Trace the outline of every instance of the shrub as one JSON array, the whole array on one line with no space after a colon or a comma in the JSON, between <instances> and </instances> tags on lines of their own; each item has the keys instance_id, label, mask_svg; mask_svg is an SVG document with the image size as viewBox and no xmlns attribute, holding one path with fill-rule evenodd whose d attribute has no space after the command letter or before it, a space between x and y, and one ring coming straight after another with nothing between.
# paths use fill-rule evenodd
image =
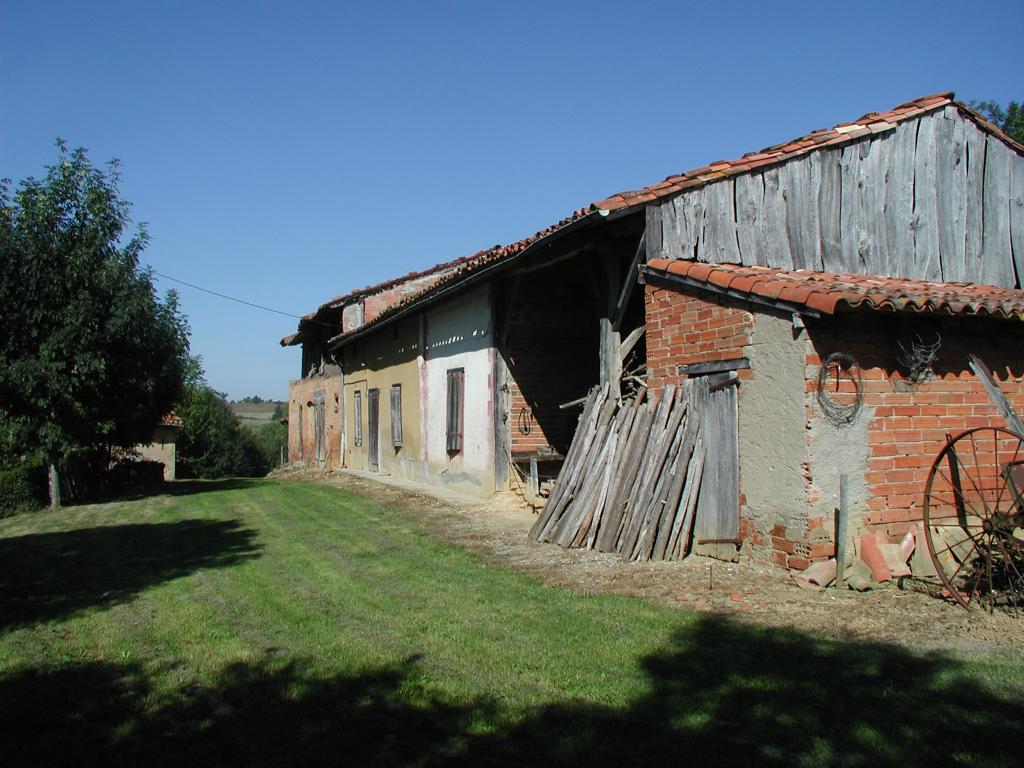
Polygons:
<instances>
[{"instance_id":1,"label":"shrub","mask_svg":"<svg viewBox=\"0 0 1024 768\"><path fill-rule=\"evenodd\" d=\"M38 509L45 504L47 497L47 469L42 463L25 461L19 464L0 471L0 517L10 516L22 512Z\"/></svg>"},{"instance_id":2,"label":"shrub","mask_svg":"<svg viewBox=\"0 0 1024 768\"><path fill-rule=\"evenodd\" d=\"M191 388L183 402L174 409L183 422L183 429L177 443L177 475L184 478L263 477L272 466L263 456L252 433L241 426L229 406L224 395L202 383Z\"/></svg>"}]
</instances>

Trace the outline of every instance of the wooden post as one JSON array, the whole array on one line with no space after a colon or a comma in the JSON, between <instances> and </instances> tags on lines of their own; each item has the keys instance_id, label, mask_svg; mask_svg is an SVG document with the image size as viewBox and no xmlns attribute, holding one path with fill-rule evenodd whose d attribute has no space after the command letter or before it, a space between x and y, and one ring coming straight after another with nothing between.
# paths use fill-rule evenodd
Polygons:
<instances>
[{"instance_id":1,"label":"wooden post","mask_svg":"<svg viewBox=\"0 0 1024 768\"><path fill-rule=\"evenodd\" d=\"M59 509L62 505L59 472L56 457L49 462L48 480L49 490L50 509Z\"/></svg>"},{"instance_id":2,"label":"wooden post","mask_svg":"<svg viewBox=\"0 0 1024 768\"><path fill-rule=\"evenodd\" d=\"M529 461L529 487L531 492L535 495L539 495L539 486L538 463L536 457L531 457Z\"/></svg>"},{"instance_id":3,"label":"wooden post","mask_svg":"<svg viewBox=\"0 0 1024 768\"><path fill-rule=\"evenodd\" d=\"M617 301L620 287L618 262L609 241L603 241L600 246L600 253L602 257L604 277L603 293L605 298L603 310L599 319L600 337L600 385L608 384L610 388L610 396L617 399L620 395L621 360L620 349L621 339L620 334L614 323Z\"/></svg>"},{"instance_id":4,"label":"wooden post","mask_svg":"<svg viewBox=\"0 0 1024 768\"><path fill-rule=\"evenodd\" d=\"M848 475L844 472L840 477L840 490L839 507L837 511L836 530L836 577L835 581L837 589L843 589L845 585L846 544L848 523Z\"/></svg>"}]
</instances>

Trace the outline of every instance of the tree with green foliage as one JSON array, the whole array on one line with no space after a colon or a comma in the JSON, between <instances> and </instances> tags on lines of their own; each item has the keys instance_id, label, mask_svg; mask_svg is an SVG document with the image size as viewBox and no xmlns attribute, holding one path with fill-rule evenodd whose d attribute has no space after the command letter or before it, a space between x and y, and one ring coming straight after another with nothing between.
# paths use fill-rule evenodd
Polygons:
<instances>
[{"instance_id":1,"label":"tree with green foliage","mask_svg":"<svg viewBox=\"0 0 1024 768\"><path fill-rule=\"evenodd\" d=\"M185 396L176 409L176 414L182 419L183 428L176 445L176 470L181 477L205 478L212 479L228 477L257 477L265 475L274 465L263 454L255 436L240 424L230 407L224 394L216 391L200 380L189 387Z\"/></svg>"},{"instance_id":2,"label":"tree with green foliage","mask_svg":"<svg viewBox=\"0 0 1024 768\"><path fill-rule=\"evenodd\" d=\"M994 124L1012 139L1020 144L1024 144L1024 104L1011 100L1005 109L995 101L979 101L970 103L970 107Z\"/></svg>"},{"instance_id":3,"label":"tree with green foliage","mask_svg":"<svg viewBox=\"0 0 1024 768\"><path fill-rule=\"evenodd\" d=\"M47 167L43 179L27 178L13 190L8 179L0 184L0 453L38 453L50 464L50 505L60 506L59 466L68 453L82 447L128 448L149 440L156 424L182 396L188 368L188 328L173 291L159 299L148 271L139 271L139 258L149 238L141 223L129 236L130 204L119 195L119 166L114 160L104 169L93 166L83 148L72 150L58 140L56 163Z\"/></svg>"}]
</instances>

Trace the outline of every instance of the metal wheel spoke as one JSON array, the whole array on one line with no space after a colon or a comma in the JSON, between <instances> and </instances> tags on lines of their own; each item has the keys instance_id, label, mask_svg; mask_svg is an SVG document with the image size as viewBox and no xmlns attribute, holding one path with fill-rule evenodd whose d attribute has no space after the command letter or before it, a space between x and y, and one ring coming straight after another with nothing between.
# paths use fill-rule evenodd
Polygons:
<instances>
[{"instance_id":1,"label":"metal wheel spoke","mask_svg":"<svg viewBox=\"0 0 1024 768\"><path fill-rule=\"evenodd\" d=\"M993 611L997 605L1015 613L1024 608L1024 543L1011 538L1024 506L1024 461L1024 437L1004 428L982 427L966 431L955 437L948 435L946 445L938 452L930 469L924 491L923 535L938 577L945 587L944 595L966 607L974 602Z\"/></svg>"},{"instance_id":2,"label":"metal wheel spoke","mask_svg":"<svg viewBox=\"0 0 1024 768\"><path fill-rule=\"evenodd\" d=\"M1018 589L1024 588L1024 578L1017 566L1016 560L1007 549L1001 537L997 538L1000 550L1009 565L1016 574L1019 586L1015 587L1011 582L1009 591L1014 602L1014 606L1016 609L1016 596Z\"/></svg>"},{"instance_id":3,"label":"metal wheel spoke","mask_svg":"<svg viewBox=\"0 0 1024 768\"><path fill-rule=\"evenodd\" d=\"M948 575L951 583L956 576L967 562L970 560L970 556L979 549L978 542L973 542L972 548L962 560L960 560L959 564L952 574Z\"/></svg>"},{"instance_id":4,"label":"metal wheel spoke","mask_svg":"<svg viewBox=\"0 0 1024 768\"><path fill-rule=\"evenodd\" d=\"M991 513L985 500L985 495L982 489L978 487L973 476L965 464L961 461L957 452L953 451L954 458L967 474L972 486L979 496L985 509L986 516L990 517ZM973 433L969 433L970 441L972 445L972 449L975 459L975 467L978 468L978 461L976 448Z\"/></svg>"},{"instance_id":5,"label":"metal wheel spoke","mask_svg":"<svg viewBox=\"0 0 1024 768\"><path fill-rule=\"evenodd\" d=\"M978 540L984 535L982 532L981 536L977 537L972 535L968 535L956 543L951 545L946 544L949 550L953 550L968 541L974 542L974 547L977 548L978 546Z\"/></svg>"}]
</instances>

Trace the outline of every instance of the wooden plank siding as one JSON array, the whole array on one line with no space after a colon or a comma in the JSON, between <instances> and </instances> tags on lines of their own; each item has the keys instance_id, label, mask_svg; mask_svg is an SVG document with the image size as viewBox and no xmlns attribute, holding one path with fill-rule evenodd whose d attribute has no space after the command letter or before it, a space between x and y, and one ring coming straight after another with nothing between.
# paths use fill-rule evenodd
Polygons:
<instances>
[{"instance_id":1,"label":"wooden plank siding","mask_svg":"<svg viewBox=\"0 0 1024 768\"><path fill-rule=\"evenodd\" d=\"M657 236L647 238L647 258L673 258L842 273L871 274L939 282L972 282L1019 289L1024 272L1024 158L998 138L988 135L951 106L842 146L817 150L777 165L719 180L653 204L647 218Z\"/></svg>"}]
</instances>

